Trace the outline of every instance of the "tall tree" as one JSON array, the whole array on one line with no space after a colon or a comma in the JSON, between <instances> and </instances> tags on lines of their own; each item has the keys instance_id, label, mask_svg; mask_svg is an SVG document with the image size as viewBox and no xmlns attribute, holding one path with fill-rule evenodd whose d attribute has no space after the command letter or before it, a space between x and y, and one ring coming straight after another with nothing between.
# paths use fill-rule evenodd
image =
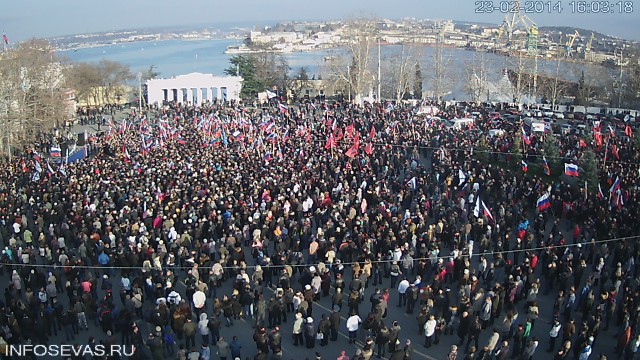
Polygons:
<instances>
[{"instance_id":1,"label":"tall tree","mask_svg":"<svg viewBox=\"0 0 640 360\"><path fill-rule=\"evenodd\" d=\"M551 134L545 134L543 142L543 151L549 165L551 167L557 168L561 162L560 153L559 147L556 141L556 138Z\"/></svg>"},{"instance_id":2,"label":"tall tree","mask_svg":"<svg viewBox=\"0 0 640 360\"><path fill-rule=\"evenodd\" d=\"M343 26L343 39L340 44L342 46L341 50L335 52L334 60L328 63L335 88L346 88L349 95L354 97L357 102L361 101L362 97L372 90L373 82L374 78L372 66L374 64L373 57L373 46L376 42L378 36L376 28L376 22L372 19L354 19L346 22Z\"/></svg>"},{"instance_id":3,"label":"tall tree","mask_svg":"<svg viewBox=\"0 0 640 360\"><path fill-rule=\"evenodd\" d=\"M488 89L488 69L490 66L489 62L486 60L483 54L478 55L474 53L473 58L465 63L464 67L466 80L465 82L464 89L472 102L480 102L483 96L486 96Z\"/></svg>"},{"instance_id":4,"label":"tall tree","mask_svg":"<svg viewBox=\"0 0 640 360\"><path fill-rule=\"evenodd\" d=\"M415 71L415 66L421 58L420 48L414 44L411 43L391 48L390 52L386 57L381 67L383 68L381 76L382 98L388 98L398 101L408 98L408 95L413 92Z\"/></svg>"},{"instance_id":5,"label":"tall tree","mask_svg":"<svg viewBox=\"0 0 640 360\"><path fill-rule=\"evenodd\" d=\"M102 99L104 103L114 103L124 96L125 96L125 86L131 82L134 78L134 77L130 70L129 66L121 63L109 60L103 59L98 64L100 71L101 80L104 91L102 91L103 99Z\"/></svg>"},{"instance_id":6,"label":"tall tree","mask_svg":"<svg viewBox=\"0 0 640 360\"><path fill-rule=\"evenodd\" d=\"M490 149L487 143L487 141L485 135L482 135L479 140L478 145L476 151L476 156L481 163L487 163L489 159L489 153Z\"/></svg>"},{"instance_id":7,"label":"tall tree","mask_svg":"<svg viewBox=\"0 0 640 360\"><path fill-rule=\"evenodd\" d=\"M414 98L417 99L422 99L423 83L422 73L421 71L420 62L416 61L414 68L414 81L413 88Z\"/></svg>"},{"instance_id":8,"label":"tall tree","mask_svg":"<svg viewBox=\"0 0 640 360\"><path fill-rule=\"evenodd\" d=\"M523 154L522 153L523 149L522 142L522 137L520 136L515 136L514 142L512 146L511 152L511 156L512 162L516 167L519 167L523 158Z\"/></svg>"},{"instance_id":9,"label":"tall tree","mask_svg":"<svg viewBox=\"0 0 640 360\"><path fill-rule=\"evenodd\" d=\"M595 153L590 149L584 152L581 165L584 175L584 179L588 182L589 189L596 189L599 182L598 171L598 165Z\"/></svg>"},{"instance_id":10,"label":"tall tree","mask_svg":"<svg viewBox=\"0 0 640 360\"><path fill-rule=\"evenodd\" d=\"M63 70L66 66L47 41L33 39L20 44L15 48L4 51L0 55L0 122L2 130L0 137L0 149L4 155L11 156L13 148L32 143L38 135L60 125L70 117L72 109L68 100L69 92Z\"/></svg>"},{"instance_id":11,"label":"tall tree","mask_svg":"<svg viewBox=\"0 0 640 360\"><path fill-rule=\"evenodd\" d=\"M261 79L256 76L256 65L255 58L248 55L238 54L239 55L234 55L229 59L230 65L224 72L226 75L233 76L239 76L243 78L241 93L241 97L246 98L254 98L258 92L264 91L264 84Z\"/></svg>"},{"instance_id":12,"label":"tall tree","mask_svg":"<svg viewBox=\"0 0 640 360\"><path fill-rule=\"evenodd\" d=\"M289 69L288 63L284 57L265 50L255 54L240 54L232 56L229 60L230 66L224 70L225 74L231 76L241 76L243 80L241 93L241 97L246 98L255 98L258 93L275 86L284 88L287 80L287 73Z\"/></svg>"}]
</instances>

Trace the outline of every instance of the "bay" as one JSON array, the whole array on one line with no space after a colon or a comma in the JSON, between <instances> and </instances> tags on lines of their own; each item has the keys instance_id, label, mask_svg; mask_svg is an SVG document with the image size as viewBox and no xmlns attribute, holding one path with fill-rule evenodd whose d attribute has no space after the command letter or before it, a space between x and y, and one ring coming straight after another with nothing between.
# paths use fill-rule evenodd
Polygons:
<instances>
[{"instance_id":1,"label":"bay","mask_svg":"<svg viewBox=\"0 0 640 360\"><path fill-rule=\"evenodd\" d=\"M171 77L193 72L210 73L217 75L224 75L223 70L229 67L229 58L233 55L223 54L229 45L239 45L243 41L235 39L222 39L218 40L196 40L188 41L182 40L150 41L116 44L91 48L84 48L59 52L74 62L83 62L96 63L103 59L107 59L129 65L133 73L147 71L152 64L160 74L160 77ZM318 73L323 60L326 55L326 51L315 51L313 52L300 52L284 54L292 69L296 70L300 67L306 66L311 74Z\"/></svg>"},{"instance_id":2,"label":"bay","mask_svg":"<svg viewBox=\"0 0 640 360\"><path fill-rule=\"evenodd\" d=\"M224 70L230 66L229 59L232 55L224 53L228 46L239 45L242 41L238 39L221 39L217 40L174 40L134 42L64 51L60 55L67 56L71 61L96 63L103 59L115 61L129 65L133 73L146 72L151 65L164 78L195 72L210 73L223 76ZM444 87L450 91L450 98L463 99L467 97L464 93L464 86L469 77L468 70L470 64L483 66L486 79L490 82L498 82L503 76L504 68L517 69L519 59L490 53L481 53L458 48L443 48L442 55L444 70ZM316 51L287 53L283 54L288 61L292 73L296 73L300 67L306 67L310 76L319 75L326 77L330 68L325 61L326 57L339 56L340 50L320 50ZM434 80L432 75L435 71L434 61L436 48L428 46L419 46L412 49L415 59L419 59L424 80L423 84L424 90L429 90ZM405 49L399 45L384 45L381 49L381 59L383 70L383 78L398 68L398 60ZM573 62L562 61L558 73L566 80L575 81L583 70L596 69L601 67ZM557 62L553 60L538 58L538 74L556 75ZM526 72L533 73L534 63L533 59L526 59ZM373 67L377 65L377 60L373 60Z\"/></svg>"}]
</instances>

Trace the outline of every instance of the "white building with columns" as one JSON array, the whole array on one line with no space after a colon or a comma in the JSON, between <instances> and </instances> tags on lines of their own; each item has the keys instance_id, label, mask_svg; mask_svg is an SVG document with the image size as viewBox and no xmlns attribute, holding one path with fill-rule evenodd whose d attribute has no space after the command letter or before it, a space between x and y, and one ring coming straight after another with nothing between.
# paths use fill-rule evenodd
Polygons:
<instances>
[{"instance_id":1,"label":"white building with columns","mask_svg":"<svg viewBox=\"0 0 640 360\"><path fill-rule=\"evenodd\" d=\"M214 76L213 74L193 73L166 79L151 79L146 81L148 100L149 104L157 103L161 105L165 101L174 101L184 103L198 104L199 105L207 101L220 100L224 101L239 100L242 84L242 77L236 76Z\"/></svg>"}]
</instances>

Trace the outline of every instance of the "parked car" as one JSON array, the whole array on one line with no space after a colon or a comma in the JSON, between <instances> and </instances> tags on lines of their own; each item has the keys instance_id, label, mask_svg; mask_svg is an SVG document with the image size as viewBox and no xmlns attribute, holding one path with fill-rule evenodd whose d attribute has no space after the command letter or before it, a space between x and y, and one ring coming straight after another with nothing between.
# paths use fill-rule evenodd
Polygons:
<instances>
[{"instance_id":1,"label":"parked car","mask_svg":"<svg viewBox=\"0 0 640 360\"><path fill-rule=\"evenodd\" d=\"M574 112L573 115L575 120L579 120L581 121L585 119L585 114L582 112Z\"/></svg>"},{"instance_id":2,"label":"parked car","mask_svg":"<svg viewBox=\"0 0 640 360\"><path fill-rule=\"evenodd\" d=\"M546 108L542 107L544 108L540 108L541 113L542 111L543 116L547 117L551 117L554 113L550 108Z\"/></svg>"},{"instance_id":3,"label":"parked car","mask_svg":"<svg viewBox=\"0 0 640 360\"><path fill-rule=\"evenodd\" d=\"M553 117L556 119L565 119L565 115L561 112L554 112L552 116Z\"/></svg>"},{"instance_id":4,"label":"parked car","mask_svg":"<svg viewBox=\"0 0 640 360\"><path fill-rule=\"evenodd\" d=\"M571 132L572 128L572 126L568 124L563 124L560 126L560 130L562 134L567 134Z\"/></svg>"}]
</instances>

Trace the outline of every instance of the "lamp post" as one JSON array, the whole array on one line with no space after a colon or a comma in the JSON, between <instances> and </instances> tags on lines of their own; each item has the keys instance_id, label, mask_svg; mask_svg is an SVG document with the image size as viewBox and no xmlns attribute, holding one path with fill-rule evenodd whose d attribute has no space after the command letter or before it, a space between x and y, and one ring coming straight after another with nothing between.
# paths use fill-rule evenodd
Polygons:
<instances>
[{"instance_id":1,"label":"lamp post","mask_svg":"<svg viewBox=\"0 0 640 360\"><path fill-rule=\"evenodd\" d=\"M138 88L139 112L140 116L139 114L140 117L142 113L142 73L140 72L137 73L138 85L139 85Z\"/></svg>"},{"instance_id":2,"label":"lamp post","mask_svg":"<svg viewBox=\"0 0 640 360\"><path fill-rule=\"evenodd\" d=\"M620 51L620 58L619 65L620 69L619 73L618 86L618 109L621 108L621 104L623 87L623 78L622 80L623 74L623 48L621 48Z\"/></svg>"}]
</instances>

